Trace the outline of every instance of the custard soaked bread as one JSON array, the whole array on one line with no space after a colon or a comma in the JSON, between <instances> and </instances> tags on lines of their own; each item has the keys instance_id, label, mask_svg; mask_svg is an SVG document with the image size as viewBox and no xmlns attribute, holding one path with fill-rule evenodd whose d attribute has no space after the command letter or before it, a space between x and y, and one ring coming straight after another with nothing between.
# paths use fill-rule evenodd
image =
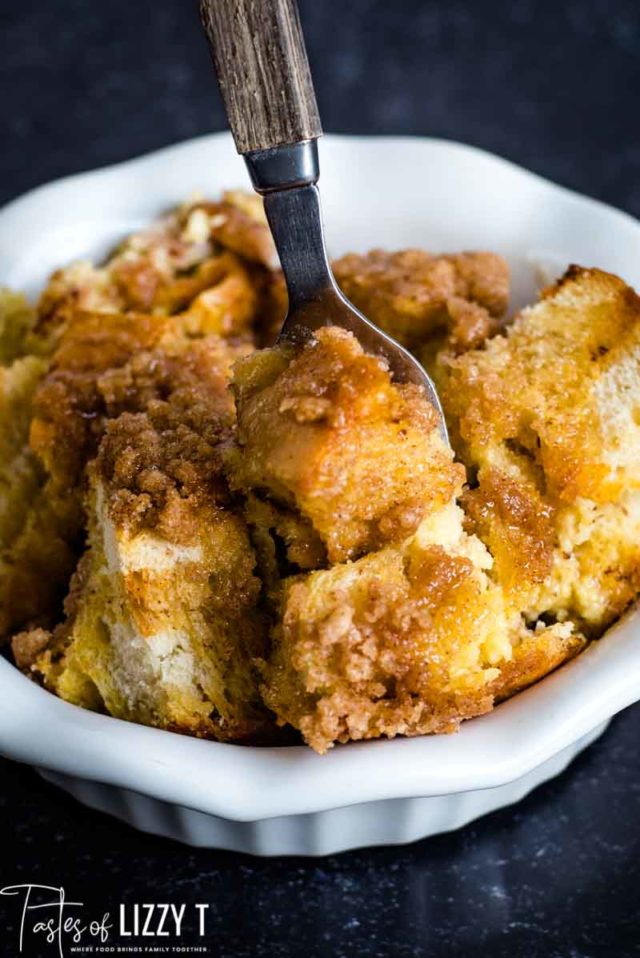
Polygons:
<instances>
[{"instance_id":1,"label":"custard soaked bread","mask_svg":"<svg viewBox=\"0 0 640 958\"><path fill-rule=\"evenodd\" d=\"M518 614L506 607L502 591L487 575L492 560L478 539L463 532L461 511L451 504L424 521L416 534L404 546L388 547L352 562L286 580L269 660L265 667L264 699L280 720L294 725L315 750L325 752L334 742L454 731L464 719L490 711L496 701L541 677L583 648L584 640L569 623L528 628Z\"/></svg>"},{"instance_id":2,"label":"custard soaked bread","mask_svg":"<svg viewBox=\"0 0 640 958\"><path fill-rule=\"evenodd\" d=\"M46 474L29 444L29 433L35 395L47 368L46 360L39 356L26 354L26 343L36 319L23 297L0 289L0 642L24 622L38 620L42 602L49 606L59 595L51 570L61 566L72 567L69 547L56 530L67 525L67 508L63 502L58 509L48 501L46 490Z\"/></svg>"},{"instance_id":3,"label":"custard soaked bread","mask_svg":"<svg viewBox=\"0 0 640 958\"><path fill-rule=\"evenodd\" d=\"M40 485L41 475L35 458L29 450L28 439L34 393L46 369L46 362L41 358L24 354L24 340L35 321L35 315L23 297L0 287L0 556L19 532L25 511Z\"/></svg>"},{"instance_id":4,"label":"custard soaked bread","mask_svg":"<svg viewBox=\"0 0 640 958\"><path fill-rule=\"evenodd\" d=\"M392 542L402 541L415 530L424 516L450 501L463 482L463 471L439 437L437 416L416 385L393 385L384 361L365 353L352 334L335 327L318 330L316 342L298 352L282 347L257 352L236 365L234 384L238 406L237 443L229 458L230 480L235 487L256 498L269 501L285 513L293 512L324 548L328 563L354 558Z\"/></svg>"},{"instance_id":5,"label":"custard soaked bread","mask_svg":"<svg viewBox=\"0 0 640 958\"><path fill-rule=\"evenodd\" d=\"M249 331L256 317L263 274L270 272L275 253L260 199L233 192L224 195L221 201L187 203L159 219L149 227L127 237L102 265L96 266L87 261L75 262L53 274L39 301L36 335L41 341L53 340L67 313L76 309L113 313L133 312L165 315L186 312L197 317L201 328L224 335L233 335Z\"/></svg>"},{"instance_id":6,"label":"custard soaked bread","mask_svg":"<svg viewBox=\"0 0 640 958\"><path fill-rule=\"evenodd\" d=\"M64 591L83 545L85 472L87 464L95 455L107 421L126 411L144 410L150 401L172 390L177 391L196 374L192 366L198 362L209 384L214 379L225 392L232 362L250 348L246 340L224 340L212 334L197 340L178 318L170 317L89 313L76 311L69 314L46 372L37 382L29 412L29 454L41 477L38 495L29 499L19 534L13 539L0 582L0 632L6 633L30 623L53 624ZM207 359L196 360L198 343L205 343ZM30 362L42 362L33 356Z\"/></svg>"},{"instance_id":7,"label":"custard soaked bread","mask_svg":"<svg viewBox=\"0 0 640 958\"><path fill-rule=\"evenodd\" d=\"M341 329L326 328L304 349L254 349L273 340L287 301L260 200L233 193L216 203L193 201L125 240L101 266L75 264L54 274L34 314L18 297L0 296L0 634L12 635L15 660L24 671L70 702L148 724L229 742L261 743L300 733L319 752L346 740L450 731L567 661L623 611L640 589L640 397L640 300L622 281L596 270L573 270L502 334L509 273L502 258L484 252L431 256L419 250L344 256L335 266L339 280L356 305L420 356L437 375L460 465L442 442L433 410L417 387L394 384L384 364Z\"/></svg>"},{"instance_id":8,"label":"custard soaked bread","mask_svg":"<svg viewBox=\"0 0 640 958\"><path fill-rule=\"evenodd\" d=\"M0 632L29 626L13 643L17 663L67 700L127 718L220 739L260 741L272 736L274 725L259 699L252 660L263 653L264 620L256 605L261 585L253 573L255 561L243 519L231 504L216 452L234 425L234 407L228 383L232 363L251 348L250 334L272 270L273 248L261 205L234 193L218 203L191 203L129 239L100 267L77 263L52 276L36 312L21 322L25 304L10 300L11 323L0 314L0 350L8 361L19 351L32 353L11 372L2 409L8 437L2 456L15 476L20 455L33 470L38 482L20 482L24 507L18 510L16 493L7 501L7 548L0 567ZM88 525L89 547L78 564L60 623L60 598L82 550ZM13 416L16 396L21 417Z\"/></svg>"},{"instance_id":9,"label":"custard soaked bread","mask_svg":"<svg viewBox=\"0 0 640 958\"><path fill-rule=\"evenodd\" d=\"M61 610L61 600L84 543L83 491L86 465L96 452L106 421L126 409L138 409L145 400L135 361L129 368L130 384L116 399L108 396L111 375L138 354L141 367L150 350L160 351L163 365L191 340L216 334L221 337L217 350L226 372L235 358L248 350L253 325L267 300L273 246L260 201L233 192L217 203L187 203L148 228L128 237L100 267L83 261L57 271L51 278L34 312L21 297L7 292L0 294L0 363L13 363L0 371L0 641L27 624L53 625Z\"/></svg>"},{"instance_id":10,"label":"custard soaked bread","mask_svg":"<svg viewBox=\"0 0 640 958\"><path fill-rule=\"evenodd\" d=\"M49 361L32 355L20 361L38 365L39 373L33 385L29 404L23 406L25 416L23 441L25 461L31 463L38 480L35 490L22 483L23 514L14 513L17 529L6 549L3 571L0 579L0 636L9 637L11 632L31 624L52 626L60 614L63 596L84 544L84 514L82 505L86 464L95 454L108 415L123 411L105 401L102 384L117 367L126 365L132 355L145 353L167 330L167 321L156 317L136 318L75 312L69 314L63 330L59 330L58 346Z\"/></svg>"},{"instance_id":11,"label":"custard soaked bread","mask_svg":"<svg viewBox=\"0 0 640 958\"><path fill-rule=\"evenodd\" d=\"M572 267L557 284L546 291L538 304L523 311L506 334L488 341L486 347L451 361L445 371L449 383L442 396L453 437L477 484L462 498L470 527L484 540L495 559L495 576L505 586L510 602L532 620L540 616L574 619L592 634L598 634L625 609L640 587L640 299L622 280L601 271Z\"/></svg>"},{"instance_id":12,"label":"custard soaked bread","mask_svg":"<svg viewBox=\"0 0 640 958\"><path fill-rule=\"evenodd\" d=\"M0 285L0 366L9 366L15 360L25 356L29 353L27 343L37 319L36 312L28 303L24 296Z\"/></svg>"},{"instance_id":13,"label":"custard soaked bread","mask_svg":"<svg viewBox=\"0 0 640 958\"><path fill-rule=\"evenodd\" d=\"M17 659L65 699L85 707L102 708L122 718L228 741L262 740L273 726L259 698L253 659L264 653L265 622L257 607L261 584L254 574L255 560L244 521L232 505L222 472L219 451L233 424L233 400L227 384L228 363L215 336L185 344L171 337L118 369L111 369L99 383L105 408L114 412L131 393L140 411L123 413L103 423L104 436L91 472L87 506L89 521L89 547L78 568L67 604L67 620L49 635L41 630L16 636L13 644Z\"/></svg>"},{"instance_id":14,"label":"custard soaked bread","mask_svg":"<svg viewBox=\"0 0 640 958\"><path fill-rule=\"evenodd\" d=\"M428 356L443 345L457 353L479 345L499 329L499 320L507 309L509 293L509 271L506 261L496 254L480 252L434 256L418 248L391 252L376 249L364 255L349 254L336 261L333 266L337 280L347 296L365 315L404 345L419 355L425 350Z\"/></svg>"},{"instance_id":15,"label":"custard soaked bread","mask_svg":"<svg viewBox=\"0 0 640 958\"><path fill-rule=\"evenodd\" d=\"M335 328L319 330L316 342L299 351L277 348L250 356L237 365L235 383L238 406L237 440L228 458L232 479L249 497L247 513L264 555L265 524L274 540L272 558L283 545L289 562L279 567L284 579L270 583L275 616L269 659L264 665L264 700L281 722L293 725L316 750L325 751L334 741L453 730L463 718L489 710L508 684L512 689L554 667L583 646L570 624L528 630L519 613L506 607L501 589L488 577L492 559L480 540L463 532L461 512L453 500L461 493L464 474L442 442L433 410L419 389L394 384L383 362L364 353L351 334ZM304 563L313 533L326 549L322 570L286 574L313 566Z\"/></svg>"}]
</instances>

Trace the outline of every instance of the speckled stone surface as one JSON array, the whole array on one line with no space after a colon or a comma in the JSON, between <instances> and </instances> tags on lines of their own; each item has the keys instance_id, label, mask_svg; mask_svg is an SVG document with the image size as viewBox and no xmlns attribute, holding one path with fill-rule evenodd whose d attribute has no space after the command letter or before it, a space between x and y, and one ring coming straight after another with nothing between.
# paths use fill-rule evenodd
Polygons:
<instances>
[{"instance_id":1,"label":"speckled stone surface","mask_svg":"<svg viewBox=\"0 0 640 958\"><path fill-rule=\"evenodd\" d=\"M80 806L40 780L34 772L0 760L0 886L22 882L58 883L96 909L116 911L120 902L209 903L209 955L255 958L393 958L485 955L509 958L617 958L640 953L640 707L618 717L605 735L562 776L519 804L454 833L404 848L361 851L317 861L291 860L257 861L242 856L186 849L136 832ZM339 132L428 134L461 140L490 149L566 185L640 215L640 8L635 0L560 0L556 3L392 0L302 0L301 6L325 129ZM0 100L2 107L0 202L61 175L117 161L225 125L193 0L113 0L99 5L82 0L2 0L0 7ZM17 955L17 912L12 900L0 898L0 955ZM34 955L57 954L54 947L41 945ZM200 945L196 935L183 937L182 945Z\"/></svg>"}]
</instances>

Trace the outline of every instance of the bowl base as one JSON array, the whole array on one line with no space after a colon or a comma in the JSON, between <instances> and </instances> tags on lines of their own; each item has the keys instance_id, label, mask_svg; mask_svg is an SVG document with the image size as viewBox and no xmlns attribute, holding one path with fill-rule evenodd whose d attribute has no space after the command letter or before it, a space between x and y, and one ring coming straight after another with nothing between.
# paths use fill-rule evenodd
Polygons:
<instances>
[{"instance_id":1,"label":"bowl base","mask_svg":"<svg viewBox=\"0 0 640 958\"><path fill-rule=\"evenodd\" d=\"M41 768L37 769L43 778L66 791L83 804L111 815L140 830L198 847L235 851L260 856L289 855L320 856L368 846L403 844L459 828L484 815L519 801L536 787L563 771L575 756L602 734L609 723L607 721L521 778L494 788L419 798L394 799L347 806L316 813L270 818L249 822L228 820L185 807L171 804L133 791L67 775Z\"/></svg>"}]
</instances>

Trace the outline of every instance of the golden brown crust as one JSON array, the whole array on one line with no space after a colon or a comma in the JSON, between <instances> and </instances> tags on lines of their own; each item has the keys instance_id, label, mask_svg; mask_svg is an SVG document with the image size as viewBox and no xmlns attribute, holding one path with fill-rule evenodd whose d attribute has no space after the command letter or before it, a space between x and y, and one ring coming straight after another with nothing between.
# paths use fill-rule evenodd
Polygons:
<instances>
[{"instance_id":1,"label":"golden brown crust","mask_svg":"<svg viewBox=\"0 0 640 958\"><path fill-rule=\"evenodd\" d=\"M19 532L2 555L0 598L0 637L10 638L13 631L31 626L51 626L59 616L66 588L83 542L81 524L82 520L77 501L72 497L64 497L59 490L52 487L50 482L45 482L31 502Z\"/></svg>"},{"instance_id":2,"label":"golden brown crust","mask_svg":"<svg viewBox=\"0 0 640 958\"><path fill-rule=\"evenodd\" d=\"M618 494L621 487L617 474L606 465L605 424L598 413L593 387L635 344L640 316L640 298L618 278L600 271L573 269L547 293L540 304L525 311L505 335L490 341L486 349L461 357L450 365L450 386L444 395L462 439L476 459L487 458L486 450L495 443L515 442L542 467L551 493L569 502L581 495L601 501Z\"/></svg>"},{"instance_id":3,"label":"golden brown crust","mask_svg":"<svg viewBox=\"0 0 640 958\"><path fill-rule=\"evenodd\" d=\"M205 394L210 405L214 397L226 415L227 430L233 422L233 400L227 385L231 363L250 348L246 342L223 340L213 335L192 339L175 320L164 317L89 313L71 315L49 368L35 390L30 428L30 454L37 465L37 492L12 538L6 560L3 553L1 633L33 623L53 625L60 608L62 595L83 544L83 501L86 465L95 455L107 422L125 411L138 412L170 398L174 406L192 404L193 421L203 413L194 393Z\"/></svg>"},{"instance_id":4,"label":"golden brown crust","mask_svg":"<svg viewBox=\"0 0 640 958\"><path fill-rule=\"evenodd\" d=\"M29 353L27 343L36 321L36 313L24 296L0 285L0 366L8 366Z\"/></svg>"},{"instance_id":5,"label":"golden brown crust","mask_svg":"<svg viewBox=\"0 0 640 958\"><path fill-rule=\"evenodd\" d=\"M211 235L217 242L248 260L270 268L274 267L276 262L275 249L264 211L262 198L254 194L248 194L241 191L228 191L223 194L221 203L198 203L195 208L205 210L210 218Z\"/></svg>"},{"instance_id":6,"label":"golden brown crust","mask_svg":"<svg viewBox=\"0 0 640 958\"><path fill-rule=\"evenodd\" d=\"M516 605L533 619L542 614L575 617L593 636L598 634L630 603L640 583L637 542L640 478L635 417L640 349L640 299L622 280L601 271L572 267L561 280L545 291L539 304L523 311L505 335L494 338L482 349L448 361L443 401L460 454L477 476L477 486L463 498L470 528L485 540L496 561L496 574Z\"/></svg>"},{"instance_id":7,"label":"golden brown crust","mask_svg":"<svg viewBox=\"0 0 640 958\"><path fill-rule=\"evenodd\" d=\"M19 669L24 671L31 670L42 653L48 646L51 640L51 633L39 628L19 633L12 638L11 645L14 660Z\"/></svg>"},{"instance_id":8,"label":"golden brown crust","mask_svg":"<svg viewBox=\"0 0 640 958\"><path fill-rule=\"evenodd\" d=\"M497 678L491 683L490 690L494 695L496 702L503 701L533 684L574 657L586 647L587 641L582 635L575 633L565 635L553 629L539 629L531 632L515 645L512 659L503 665Z\"/></svg>"},{"instance_id":9,"label":"golden brown crust","mask_svg":"<svg viewBox=\"0 0 640 958\"><path fill-rule=\"evenodd\" d=\"M446 333L445 343L457 353L479 345L499 329L498 319L508 307L509 277L507 264L502 258L490 253L466 253L453 255L433 256L421 250L411 249L392 253L374 249L366 255L349 254L334 262L335 275L346 295L364 314L410 349L418 350L434 337Z\"/></svg>"},{"instance_id":10,"label":"golden brown crust","mask_svg":"<svg viewBox=\"0 0 640 958\"><path fill-rule=\"evenodd\" d=\"M31 449L26 448L13 472L21 475L22 500L33 499L27 510L17 510L11 502L12 526L10 554L1 558L7 595L1 603L0 632L38 621L52 624L82 539L81 500L86 463L95 455L106 421L126 410L143 410L154 395L161 398L178 382L184 355L193 341L217 334L230 341L210 350L200 366L219 365L225 376L233 360L249 349L247 335L256 320L260 290L253 271L266 269L251 262L256 254L267 256L270 239L263 213L238 193L222 200L233 235L229 243L217 209L213 219L202 205L190 203L124 241L100 268L80 262L55 273L40 300L35 329L33 317L18 315L13 301L12 343L27 352L52 358L51 367L37 391L31 425ZM34 462L34 481L27 475L29 462ZM31 356L28 361L46 363Z\"/></svg>"},{"instance_id":11,"label":"golden brown crust","mask_svg":"<svg viewBox=\"0 0 640 958\"><path fill-rule=\"evenodd\" d=\"M15 646L27 668L67 700L130 720L224 741L272 742L277 738L272 718L261 703L252 659L265 653L266 621L258 606L262 585L254 572L256 562L244 521L232 504L222 470L220 446L229 437L234 419L234 404L228 381L234 347L214 335L193 340L177 334L168 320L156 325L140 319L140 339L149 349L133 352L123 365L97 370L90 367L97 362L113 362L122 355L117 339L111 351L98 345L114 317L102 317L102 326L87 317L64 332L66 373L81 374L80 384L95 386L82 410L92 409L93 432L79 435L73 466L84 464L90 476L87 510L89 518L89 545L72 584L65 623L50 634L45 647L27 634ZM60 430L77 412L78 389L69 388L64 414L55 421ZM77 479L77 471L56 460L54 444L50 447L57 476ZM136 318L124 317L125 341L135 334ZM97 446L98 456L86 466ZM73 375L66 386L75 387Z\"/></svg>"},{"instance_id":12,"label":"golden brown crust","mask_svg":"<svg viewBox=\"0 0 640 958\"><path fill-rule=\"evenodd\" d=\"M300 511L324 543L330 563L352 558L388 543L406 538L414 531L425 514L446 502L462 482L462 473L440 441L434 410L416 386L391 384L390 375L381 360L365 354L352 335L333 326L317 332L317 342L296 354L282 349L264 351L237 364L234 383L238 404L237 446L229 455L231 482L237 489L267 493L277 503Z\"/></svg>"},{"instance_id":13,"label":"golden brown crust","mask_svg":"<svg viewBox=\"0 0 640 958\"><path fill-rule=\"evenodd\" d=\"M185 312L190 325L196 324L201 332L230 336L249 332L257 317L259 291L251 273L259 263L262 268L273 266L273 245L260 200L236 192L225 195L221 203L191 203L179 208L144 230L129 236L98 268L87 262L77 262L53 274L38 303L38 321L31 339L35 348L51 352L68 318L76 311L119 313L129 312L168 315Z\"/></svg>"},{"instance_id":14,"label":"golden brown crust","mask_svg":"<svg viewBox=\"0 0 640 958\"><path fill-rule=\"evenodd\" d=\"M189 390L200 377L211 394L215 393L226 406L228 420L232 420L232 400L226 384L232 363L250 348L246 341L225 341L214 335L193 340L174 319L157 316L75 313L70 319L48 373L36 393L30 443L52 476L68 486L78 485L87 462L95 453L106 422L123 412L145 409L152 400L164 398L169 392L178 393L188 400Z\"/></svg>"},{"instance_id":15,"label":"golden brown crust","mask_svg":"<svg viewBox=\"0 0 640 958\"><path fill-rule=\"evenodd\" d=\"M464 491L461 501L466 517L466 530L475 534L487 545L495 561L495 575L511 595L517 595L520 584L541 583L551 573L556 538L554 526L554 507L539 491L524 471L516 476L488 467L480 469L478 487Z\"/></svg>"},{"instance_id":16,"label":"golden brown crust","mask_svg":"<svg viewBox=\"0 0 640 958\"><path fill-rule=\"evenodd\" d=\"M226 504L230 499L222 471L220 444L230 437L234 417L233 398L229 389L225 366L220 363L219 343L199 341L179 357L155 356L145 363L142 372L145 377L152 371L154 390L141 412L125 413L108 422L95 468L115 490L112 502L112 516L117 525L132 533L144 528L156 529L165 539L176 542L187 541L194 533L189 523L200 506ZM128 394L128 387L118 389L111 379L111 397ZM137 387L135 393L139 401L146 393ZM123 379L129 378L132 362L123 373Z\"/></svg>"},{"instance_id":17,"label":"golden brown crust","mask_svg":"<svg viewBox=\"0 0 640 958\"><path fill-rule=\"evenodd\" d=\"M509 300L509 268L503 257L491 252L462 252L464 253L446 255L442 257L453 266L456 277L456 292L459 297L482 306L493 318L499 318L506 312Z\"/></svg>"},{"instance_id":18,"label":"golden brown crust","mask_svg":"<svg viewBox=\"0 0 640 958\"><path fill-rule=\"evenodd\" d=\"M322 753L335 742L383 736L414 735L455 730L463 719L490 710L494 699L489 684L496 671L481 650L499 624L499 597L478 573L469 555L453 554L440 546L414 546L404 555L396 549L387 549L351 563L289 580L283 593L281 616L274 632L271 658L265 669L264 699L278 717L300 729L308 743Z\"/></svg>"},{"instance_id":19,"label":"golden brown crust","mask_svg":"<svg viewBox=\"0 0 640 958\"><path fill-rule=\"evenodd\" d=\"M74 504L64 500L50 502L47 477L40 463L28 444L33 399L47 367L46 361L37 356L23 356L0 368L0 642L9 638L12 631L30 623L43 622L61 606L61 576L69 576L74 558L66 537L74 517Z\"/></svg>"}]
</instances>

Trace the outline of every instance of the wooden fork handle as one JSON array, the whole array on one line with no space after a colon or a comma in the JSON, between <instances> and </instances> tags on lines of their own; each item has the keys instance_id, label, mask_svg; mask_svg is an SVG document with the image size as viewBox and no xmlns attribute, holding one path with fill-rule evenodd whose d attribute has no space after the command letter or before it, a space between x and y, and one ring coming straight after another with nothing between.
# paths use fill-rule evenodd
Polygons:
<instances>
[{"instance_id":1,"label":"wooden fork handle","mask_svg":"<svg viewBox=\"0 0 640 958\"><path fill-rule=\"evenodd\" d=\"M313 139L321 135L322 131L297 7L296 0L199 0L203 26L208 39L227 114L238 152L242 154Z\"/></svg>"}]
</instances>

